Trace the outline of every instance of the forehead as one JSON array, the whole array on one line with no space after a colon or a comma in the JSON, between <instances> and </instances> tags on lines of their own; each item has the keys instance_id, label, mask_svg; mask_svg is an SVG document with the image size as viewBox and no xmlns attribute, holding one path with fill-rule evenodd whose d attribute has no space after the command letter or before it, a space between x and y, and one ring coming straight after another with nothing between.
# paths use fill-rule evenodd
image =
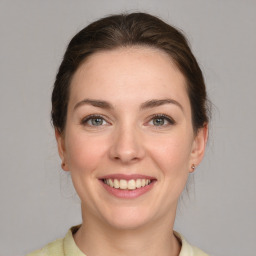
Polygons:
<instances>
[{"instance_id":1,"label":"forehead","mask_svg":"<svg viewBox=\"0 0 256 256\"><path fill-rule=\"evenodd\" d=\"M162 98L168 96L182 101L187 100L186 84L184 76L173 62L168 54L161 50L148 47L141 47L128 47L99 52L92 55L80 66L74 75L71 85L71 91L70 100L75 102L80 100L85 97L90 97L112 101L117 100L124 100L128 101L136 98L141 101L159 97Z\"/></svg>"}]
</instances>

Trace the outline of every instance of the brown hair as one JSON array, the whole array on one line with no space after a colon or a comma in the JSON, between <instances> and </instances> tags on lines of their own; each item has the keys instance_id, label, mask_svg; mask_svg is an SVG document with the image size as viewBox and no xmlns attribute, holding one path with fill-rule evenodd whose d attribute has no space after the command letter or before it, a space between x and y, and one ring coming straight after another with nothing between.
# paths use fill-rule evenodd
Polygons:
<instances>
[{"instance_id":1,"label":"brown hair","mask_svg":"<svg viewBox=\"0 0 256 256\"><path fill-rule=\"evenodd\" d=\"M92 23L83 29L73 37L68 46L58 72L56 78L52 95L52 110L51 112L53 125L61 133L64 131L65 127L69 97L70 85L73 75L81 64L86 58L94 53L101 51L114 49L119 47L134 46L146 46L159 49L167 53L175 63L186 79L187 85L187 90L190 101L192 112L192 117L193 127L195 132L209 122L209 110L204 80L201 70L196 60L189 47L186 39L182 33L175 28L169 25L158 18L145 13L133 13L127 14L113 15L99 20Z\"/></svg>"}]
</instances>

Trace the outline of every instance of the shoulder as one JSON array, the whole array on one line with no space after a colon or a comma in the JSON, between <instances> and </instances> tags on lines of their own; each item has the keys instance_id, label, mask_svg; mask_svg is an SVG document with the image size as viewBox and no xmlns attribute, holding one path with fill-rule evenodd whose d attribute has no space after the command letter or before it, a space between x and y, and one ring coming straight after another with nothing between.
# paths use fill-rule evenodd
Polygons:
<instances>
[{"instance_id":1,"label":"shoulder","mask_svg":"<svg viewBox=\"0 0 256 256\"><path fill-rule=\"evenodd\" d=\"M48 244L44 247L41 249L35 251L25 256L62 256L64 255L63 248L63 239L58 239Z\"/></svg>"},{"instance_id":2,"label":"shoulder","mask_svg":"<svg viewBox=\"0 0 256 256\"><path fill-rule=\"evenodd\" d=\"M81 256L85 256L76 245L74 240L73 238L73 234L78 230L81 225L76 226L72 227L68 230L65 237L61 239L57 239L57 240L46 245L46 246L27 255L25 256L63 256L68 255L68 256L72 255Z\"/></svg>"},{"instance_id":3,"label":"shoulder","mask_svg":"<svg viewBox=\"0 0 256 256\"><path fill-rule=\"evenodd\" d=\"M184 237L179 233L178 232L174 232L175 236L179 239L182 245L181 250L179 256L211 256L207 254L200 249L188 243Z\"/></svg>"}]
</instances>

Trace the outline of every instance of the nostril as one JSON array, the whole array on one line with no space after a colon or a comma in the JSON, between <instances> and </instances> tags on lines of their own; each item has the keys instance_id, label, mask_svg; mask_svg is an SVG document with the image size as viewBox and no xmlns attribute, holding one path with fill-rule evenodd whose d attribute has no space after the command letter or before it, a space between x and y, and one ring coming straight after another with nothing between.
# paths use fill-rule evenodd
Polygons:
<instances>
[{"instance_id":1,"label":"nostril","mask_svg":"<svg viewBox=\"0 0 256 256\"><path fill-rule=\"evenodd\" d=\"M122 162L127 163L131 162L135 162L141 159L144 155L144 151L142 143L137 133L136 134L133 127L126 127L126 130L122 129L121 131L117 130L115 131L115 135L113 138L112 144L109 150L110 156L113 160Z\"/></svg>"},{"instance_id":2,"label":"nostril","mask_svg":"<svg viewBox=\"0 0 256 256\"><path fill-rule=\"evenodd\" d=\"M112 158L117 161L126 162L131 162L138 161L140 158L140 156L138 152L134 150L134 151L129 150L131 151L126 150L128 151L124 151L118 150L120 151L112 152Z\"/></svg>"}]
</instances>

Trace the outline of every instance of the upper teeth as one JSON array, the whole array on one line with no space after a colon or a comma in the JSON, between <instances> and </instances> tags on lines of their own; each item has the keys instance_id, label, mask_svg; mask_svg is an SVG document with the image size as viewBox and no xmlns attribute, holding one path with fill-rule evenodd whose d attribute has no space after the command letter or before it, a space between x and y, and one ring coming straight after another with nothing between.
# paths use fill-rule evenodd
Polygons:
<instances>
[{"instance_id":1,"label":"upper teeth","mask_svg":"<svg viewBox=\"0 0 256 256\"><path fill-rule=\"evenodd\" d=\"M135 179L128 180L120 179L122 180L114 179L115 180L109 179L104 179L104 183L110 186L111 187L118 189L126 189L133 190L137 188L143 187L151 183L151 180L149 179L139 179L133 180Z\"/></svg>"}]
</instances>

